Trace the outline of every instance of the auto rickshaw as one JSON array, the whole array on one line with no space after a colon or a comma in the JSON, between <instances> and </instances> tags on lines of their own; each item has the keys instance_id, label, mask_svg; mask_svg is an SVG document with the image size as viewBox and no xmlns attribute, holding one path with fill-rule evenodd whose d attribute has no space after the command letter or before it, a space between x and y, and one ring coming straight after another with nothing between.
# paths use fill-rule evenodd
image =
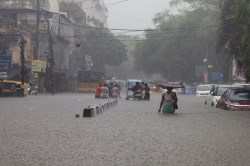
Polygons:
<instances>
[{"instance_id":1,"label":"auto rickshaw","mask_svg":"<svg viewBox=\"0 0 250 166\"><path fill-rule=\"evenodd\" d=\"M23 86L20 81L8 80L3 80L1 81L0 82L0 90L1 88L0 94L1 92L0 96L5 96L3 97L12 96L23 96L27 95L27 91L28 87L26 83L25 82Z\"/></svg>"},{"instance_id":2,"label":"auto rickshaw","mask_svg":"<svg viewBox=\"0 0 250 166\"><path fill-rule=\"evenodd\" d=\"M126 98L124 99L128 100L130 99L139 100L143 99L143 93L142 89L137 89L139 90L135 92L134 93L133 88L136 84L136 83L140 83L139 84L141 87L144 82L143 80L132 79L128 79L127 81L126 79Z\"/></svg>"}]
</instances>

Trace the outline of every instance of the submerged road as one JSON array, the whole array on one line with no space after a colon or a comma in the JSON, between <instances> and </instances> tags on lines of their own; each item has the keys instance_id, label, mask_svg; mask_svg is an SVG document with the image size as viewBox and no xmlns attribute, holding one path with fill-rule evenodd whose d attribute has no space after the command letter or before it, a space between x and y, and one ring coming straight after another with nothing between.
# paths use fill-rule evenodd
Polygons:
<instances>
[{"instance_id":1,"label":"submerged road","mask_svg":"<svg viewBox=\"0 0 250 166\"><path fill-rule=\"evenodd\" d=\"M195 96L178 95L179 101L179 108L174 115L166 115L157 113L161 96L161 93L152 93L150 101L125 101L125 94L122 94L122 99L120 99L118 105L103 113L92 118L82 118L82 109L106 101L99 99L94 99L93 94L84 94L70 93L68 94L44 95L29 96L22 98L0 98L0 166L95 166L187 166L204 166L248 166L250 162L250 112L232 112L220 110L208 105L204 105L204 100ZM80 114L80 118L75 118L75 114Z\"/></svg>"}]
</instances>

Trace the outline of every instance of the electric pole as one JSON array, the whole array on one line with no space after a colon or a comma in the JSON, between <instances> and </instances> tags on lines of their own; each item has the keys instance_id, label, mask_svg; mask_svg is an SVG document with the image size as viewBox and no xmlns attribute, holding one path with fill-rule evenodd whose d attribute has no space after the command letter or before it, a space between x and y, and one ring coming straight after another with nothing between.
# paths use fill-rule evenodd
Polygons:
<instances>
[{"instance_id":1,"label":"electric pole","mask_svg":"<svg viewBox=\"0 0 250 166\"><path fill-rule=\"evenodd\" d=\"M39 35L40 21L40 0L37 0L37 9L36 13L37 17L36 22L36 45L35 49L34 60L37 60L38 59L39 51Z\"/></svg>"},{"instance_id":2,"label":"electric pole","mask_svg":"<svg viewBox=\"0 0 250 166\"><path fill-rule=\"evenodd\" d=\"M21 83L21 95L24 96L24 83L26 71L25 68L25 63L24 50L26 43L25 39L24 39L22 35L21 41L19 43L20 50L21 62L21 76L22 74Z\"/></svg>"},{"instance_id":3,"label":"electric pole","mask_svg":"<svg viewBox=\"0 0 250 166\"><path fill-rule=\"evenodd\" d=\"M51 35L51 31L49 18L47 18L47 26L48 42L48 53L47 57L46 74L47 78L46 78L48 82L47 85L49 86L49 90L54 96L55 92L55 83L53 70L54 64L54 47L53 49L54 42Z\"/></svg>"}]
</instances>

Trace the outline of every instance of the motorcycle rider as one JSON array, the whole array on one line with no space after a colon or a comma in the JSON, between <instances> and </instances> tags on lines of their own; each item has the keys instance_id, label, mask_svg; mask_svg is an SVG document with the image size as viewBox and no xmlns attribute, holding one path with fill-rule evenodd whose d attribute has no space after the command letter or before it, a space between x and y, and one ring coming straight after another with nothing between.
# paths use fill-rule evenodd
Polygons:
<instances>
[{"instance_id":1,"label":"motorcycle rider","mask_svg":"<svg viewBox=\"0 0 250 166\"><path fill-rule=\"evenodd\" d=\"M140 82L136 82L136 83L133 87L132 89L134 97L135 99L135 95L138 94L142 94L142 88L139 83Z\"/></svg>"}]
</instances>

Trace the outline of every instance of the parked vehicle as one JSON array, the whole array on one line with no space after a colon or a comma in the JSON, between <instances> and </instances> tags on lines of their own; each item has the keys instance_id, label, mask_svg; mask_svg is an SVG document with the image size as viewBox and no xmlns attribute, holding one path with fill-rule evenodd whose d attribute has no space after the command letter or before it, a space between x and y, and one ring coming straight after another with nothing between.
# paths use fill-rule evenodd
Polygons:
<instances>
[{"instance_id":1,"label":"parked vehicle","mask_svg":"<svg viewBox=\"0 0 250 166\"><path fill-rule=\"evenodd\" d=\"M231 88L224 92L220 99L218 101L216 105L216 108L219 108L224 110L241 111L250 111L250 90L249 88L235 87L236 88Z\"/></svg>"},{"instance_id":2,"label":"parked vehicle","mask_svg":"<svg viewBox=\"0 0 250 166\"><path fill-rule=\"evenodd\" d=\"M23 86L20 81L8 80L4 80L0 82L1 92L1 96L7 97L8 96L23 96L27 95L28 92L27 91L28 87L26 83L25 82Z\"/></svg>"},{"instance_id":3,"label":"parked vehicle","mask_svg":"<svg viewBox=\"0 0 250 166\"><path fill-rule=\"evenodd\" d=\"M196 96L200 96L198 97L202 96L206 96L209 95L210 92L214 85L206 84L202 85L198 85L196 91Z\"/></svg>"},{"instance_id":4,"label":"parked vehicle","mask_svg":"<svg viewBox=\"0 0 250 166\"><path fill-rule=\"evenodd\" d=\"M215 85L211 90L211 92L206 96L205 101L205 105L208 104L212 106L215 106L216 105L218 100L220 99L222 95L227 89L232 88L232 86L230 85Z\"/></svg>"},{"instance_id":5,"label":"parked vehicle","mask_svg":"<svg viewBox=\"0 0 250 166\"><path fill-rule=\"evenodd\" d=\"M150 91L158 92L159 91L159 87L156 85L159 83L151 81L147 83L149 84L148 85L150 89Z\"/></svg>"},{"instance_id":6,"label":"parked vehicle","mask_svg":"<svg viewBox=\"0 0 250 166\"><path fill-rule=\"evenodd\" d=\"M185 89L183 90L182 94L193 95L197 94L196 93L196 90L195 86L189 86L185 85Z\"/></svg>"},{"instance_id":7,"label":"parked vehicle","mask_svg":"<svg viewBox=\"0 0 250 166\"><path fill-rule=\"evenodd\" d=\"M157 84L155 84L149 83L150 92L151 91L158 91L158 89Z\"/></svg>"},{"instance_id":8,"label":"parked vehicle","mask_svg":"<svg viewBox=\"0 0 250 166\"><path fill-rule=\"evenodd\" d=\"M126 81L126 97L125 99L127 100L132 99L137 100L141 100L143 97L143 91L139 89L137 90L139 91L133 92L133 90L132 90L136 83L137 82L141 85L139 86L143 85L141 84L145 82L142 80L133 79L129 79L127 80Z\"/></svg>"},{"instance_id":9,"label":"parked vehicle","mask_svg":"<svg viewBox=\"0 0 250 166\"><path fill-rule=\"evenodd\" d=\"M236 86L247 88L250 88L250 84L241 83L237 83L233 85Z\"/></svg>"}]
</instances>

